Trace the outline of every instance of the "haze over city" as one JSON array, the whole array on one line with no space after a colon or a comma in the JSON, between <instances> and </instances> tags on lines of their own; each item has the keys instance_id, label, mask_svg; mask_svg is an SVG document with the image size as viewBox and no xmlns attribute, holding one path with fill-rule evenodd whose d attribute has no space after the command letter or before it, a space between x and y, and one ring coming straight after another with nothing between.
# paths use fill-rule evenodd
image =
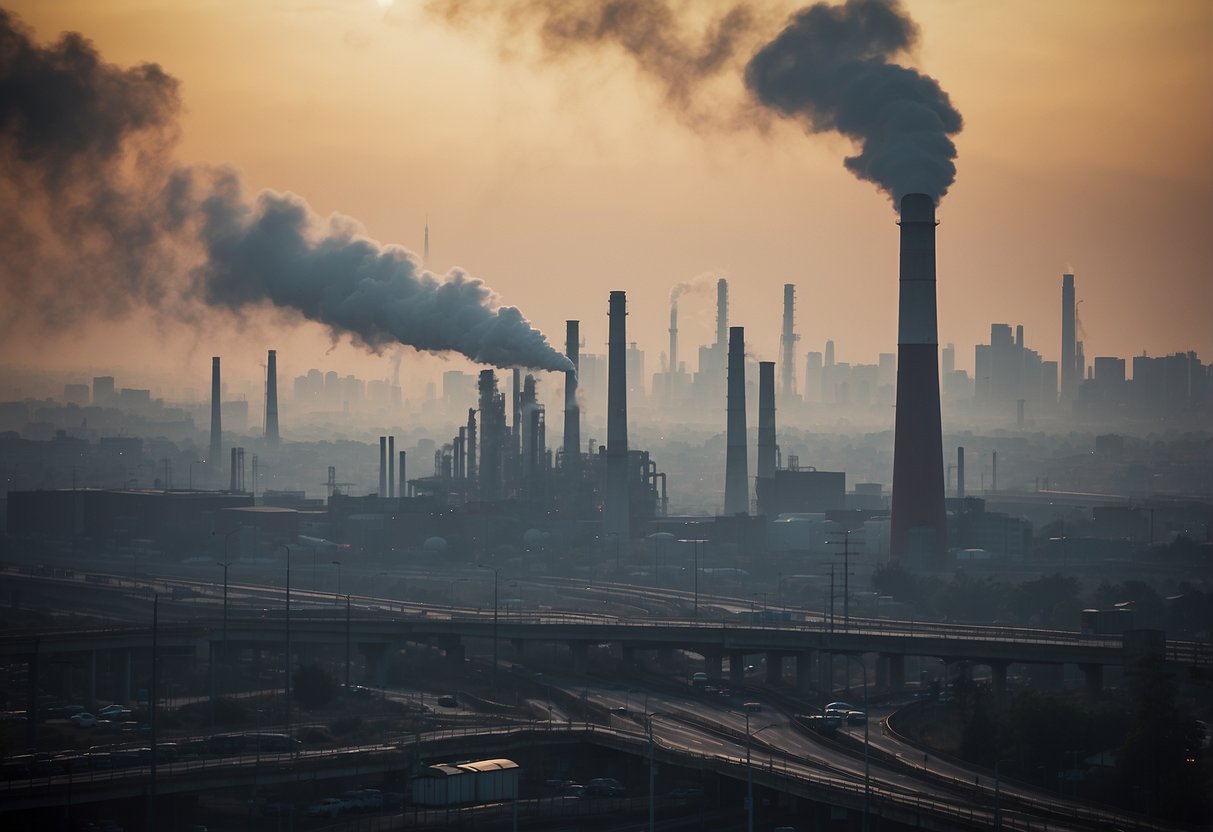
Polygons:
<instances>
[{"instance_id":1,"label":"haze over city","mask_svg":"<svg viewBox=\"0 0 1213 832\"><path fill-rule=\"evenodd\" d=\"M0 0L0 819L50 830L446 829L992 830L1198 830L1213 820L1213 237L1213 7L1206 2L899 0L284 0L270 4L214 0Z\"/></svg>"}]
</instances>

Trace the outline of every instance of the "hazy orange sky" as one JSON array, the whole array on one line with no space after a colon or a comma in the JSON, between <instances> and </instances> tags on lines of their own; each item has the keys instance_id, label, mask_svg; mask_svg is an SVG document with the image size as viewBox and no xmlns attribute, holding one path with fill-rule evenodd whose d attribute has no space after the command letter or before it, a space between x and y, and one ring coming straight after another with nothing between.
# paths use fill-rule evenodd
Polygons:
<instances>
[{"instance_id":1,"label":"hazy orange sky","mask_svg":"<svg viewBox=\"0 0 1213 832\"><path fill-rule=\"evenodd\" d=\"M503 45L488 28L452 29L409 0L105 0L4 0L45 42L73 29L92 39L106 59L123 65L154 61L180 80L184 111L178 155L182 161L231 164L252 186L297 192L321 214L339 212L359 219L373 238L418 249L429 216L434 270L460 266L484 280L554 340L562 343L565 318L580 318L589 351L604 351L608 290L628 291L630 337L647 350L650 372L664 349L669 287L707 272L731 279L732 323L745 325L754 354L776 358L782 283L798 284L800 355L833 337L841 361L870 363L896 345L897 231L889 199L843 169L849 142L780 121L770 130L694 132L668 111L657 89L614 52L541 62L522 40ZM956 342L959 366L972 369L974 343L987 340L991 322L1023 323L1028 346L1058 359L1060 275L1075 272L1087 357L1194 350L1213 362L1213 4L1205 0L1015 0L908 0L904 5L922 30L914 65L938 80L964 117L955 184L938 211L940 343ZM101 326L38 345L5 344L6 362L183 373L205 390L210 354L224 354L228 373L258 379L264 348L277 347L286 378L316 366L381 378L391 362L330 341L318 326L265 320L196 330L144 320ZM712 301L707 294L684 302L682 355L710 339ZM469 362L409 356L404 371L428 375ZM791 12L800 5L762 4Z\"/></svg>"}]
</instances>

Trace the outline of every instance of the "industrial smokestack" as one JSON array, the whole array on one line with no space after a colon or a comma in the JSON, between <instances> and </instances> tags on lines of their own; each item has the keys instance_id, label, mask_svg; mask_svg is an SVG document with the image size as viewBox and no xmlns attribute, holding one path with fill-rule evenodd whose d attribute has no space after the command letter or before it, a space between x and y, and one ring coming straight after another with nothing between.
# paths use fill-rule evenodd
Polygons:
<instances>
[{"instance_id":1,"label":"industrial smokestack","mask_svg":"<svg viewBox=\"0 0 1213 832\"><path fill-rule=\"evenodd\" d=\"M387 444L387 436L379 436L379 443L380 449L378 494L381 498L386 496L387 492L387 469L388 465Z\"/></svg>"},{"instance_id":2,"label":"industrial smokestack","mask_svg":"<svg viewBox=\"0 0 1213 832\"><path fill-rule=\"evenodd\" d=\"M389 498L396 498L395 466L391 462L396 459L395 450L395 439L394 435L389 435L387 452L386 465L388 476L388 481L387 494Z\"/></svg>"},{"instance_id":3,"label":"industrial smokestack","mask_svg":"<svg viewBox=\"0 0 1213 832\"><path fill-rule=\"evenodd\" d=\"M504 435L504 402L498 392L495 374L493 370L481 370L478 382L480 421L480 441L479 492L482 500L497 500L500 495L502 446Z\"/></svg>"},{"instance_id":4,"label":"industrial smokestack","mask_svg":"<svg viewBox=\"0 0 1213 832\"><path fill-rule=\"evenodd\" d=\"M941 554L947 546L939 381L936 300L935 202L927 193L909 193L901 199L899 328L891 534L892 559L932 559Z\"/></svg>"},{"instance_id":5,"label":"industrial smokestack","mask_svg":"<svg viewBox=\"0 0 1213 832\"><path fill-rule=\"evenodd\" d=\"M716 330L716 343L719 349L724 350L728 333L728 284L726 279L720 278L717 283L717 307Z\"/></svg>"},{"instance_id":6,"label":"industrial smokestack","mask_svg":"<svg viewBox=\"0 0 1213 832\"><path fill-rule=\"evenodd\" d=\"M467 445L465 450L466 460L466 476L472 486L475 487L477 478L477 433L476 412L475 408L469 408L466 427ZM402 489L404 486L403 472L401 478Z\"/></svg>"},{"instance_id":7,"label":"industrial smokestack","mask_svg":"<svg viewBox=\"0 0 1213 832\"><path fill-rule=\"evenodd\" d=\"M1062 287L1061 328L1061 394L1063 402L1074 399L1078 385L1076 339L1076 309L1074 275L1064 273Z\"/></svg>"},{"instance_id":8,"label":"industrial smokestack","mask_svg":"<svg viewBox=\"0 0 1213 832\"><path fill-rule=\"evenodd\" d=\"M221 469L221 452L222 434L220 356L212 357L211 419L208 467L212 475L211 480L214 484L219 481L218 476Z\"/></svg>"},{"instance_id":9,"label":"industrial smokestack","mask_svg":"<svg viewBox=\"0 0 1213 832\"><path fill-rule=\"evenodd\" d=\"M745 395L745 348L743 327L730 327L729 332L727 374L727 413L725 503L724 510L726 514L747 514L749 509L747 439Z\"/></svg>"},{"instance_id":10,"label":"industrial smokestack","mask_svg":"<svg viewBox=\"0 0 1213 832\"><path fill-rule=\"evenodd\" d=\"M961 499L965 498L965 450L963 446L957 447L957 497Z\"/></svg>"},{"instance_id":11,"label":"industrial smokestack","mask_svg":"<svg viewBox=\"0 0 1213 832\"><path fill-rule=\"evenodd\" d=\"M776 418L775 389L775 362L759 362L758 452L757 463L757 479L774 479L776 466Z\"/></svg>"},{"instance_id":12,"label":"industrial smokestack","mask_svg":"<svg viewBox=\"0 0 1213 832\"><path fill-rule=\"evenodd\" d=\"M265 438L267 445L276 446L279 442L278 400L277 393L276 350L268 350L268 356L266 378L265 417Z\"/></svg>"},{"instance_id":13,"label":"industrial smokestack","mask_svg":"<svg viewBox=\"0 0 1213 832\"><path fill-rule=\"evenodd\" d=\"M795 395L795 343L799 340L799 336L794 332L795 284L784 284L783 313L781 339L781 394L785 402L790 401Z\"/></svg>"},{"instance_id":14,"label":"industrial smokestack","mask_svg":"<svg viewBox=\"0 0 1213 832\"><path fill-rule=\"evenodd\" d=\"M628 472L626 343L626 294L622 291L611 291L609 299L608 383L608 438L606 462L606 486L603 515L603 530L606 535L618 535L620 540L626 540L630 535Z\"/></svg>"},{"instance_id":15,"label":"industrial smokestack","mask_svg":"<svg viewBox=\"0 0 1213 832\"><path fill-rule=\"evenodd\" d=\"M669 364L667 378L667 397L672 396L673 392L673 380L678 368L678 309L677 300L672 300L670 308L669 341Z\"/></svg>"},{"instance_id":16,"label":"industrial smokestack","mask_svg":"<svg viewBox=\"0 0 1213 832\"><path fill-rule=\"evenodd\" d=\"M232 446L230 454L230 493L238 493L238 453L239 449Z\"/></svg>"},{"instance_id":17,"label":"industrial smokestack","mask_svg":"<svg viewBox=\"0 0 1213 832\"><path fill-rule=\"evenodd\" d=\"M569 319L566 323L566 356L572 365L572 369L565 372L564 442L563 447L564 466L572 472L580 462L580 414L577 396L579 361L579 321Z\"/></svg>"},{"instance_id":18,"label":"industrial smokestack","mask_svg":"<svg viewBox=\"0 0 1213 832\"><path fill-rule=\"evenodd\" d=\"M400 451L398 455L399 483L402 496L407 496L406 479L406 451Z\"/></svg>"}]
</instances>

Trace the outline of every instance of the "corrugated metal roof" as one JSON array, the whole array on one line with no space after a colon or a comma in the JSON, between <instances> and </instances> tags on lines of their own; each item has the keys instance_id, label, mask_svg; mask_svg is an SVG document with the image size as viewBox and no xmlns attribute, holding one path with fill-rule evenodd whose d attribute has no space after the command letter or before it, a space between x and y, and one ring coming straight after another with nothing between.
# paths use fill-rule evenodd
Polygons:
<instances>
[{"instance_id":1,"label":"corrugated metal roof","mask_svg":"<svg viewBox=\"0 0 1213 832\"><path fill-rule=\"evenodd\" d=\"M481 772L499 770L517 769L519 767L517 763L511 760L502 758L470 762L461 764L457 768L475 772Z\"/></svg>"}]
</instances>

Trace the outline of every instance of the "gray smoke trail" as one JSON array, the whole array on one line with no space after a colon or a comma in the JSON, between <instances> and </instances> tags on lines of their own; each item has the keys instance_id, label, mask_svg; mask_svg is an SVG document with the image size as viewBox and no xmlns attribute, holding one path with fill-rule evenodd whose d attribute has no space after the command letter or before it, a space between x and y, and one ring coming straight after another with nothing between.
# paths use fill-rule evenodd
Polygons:
<instances>
[{"instance_id":1,"label":"gray smoke trail","mask_svg":"<svg viewBox=\"0 0 1213 832\"><path fill-rule=\"evenodd\" d=\"M322 222L299 197L265 190L254 200L246 199L234 172L176 167L170 162L179 106L176 81L154 64L125 69L103 62L91 44L76 33L44 48L8 13L0 9L0 287L5 325L52 327L90 316L118 317L143 304L188 320L200 314L198 304L237 312L258 305L272 305L321 324L377 351L396 343L431 352L456 351L480 363L563 371L569 363L515 308L501 305L486 284L456 269L441 279L423 270L414 254L367 239L354 221L339 217Z\"/></svg>"},{"instance_id":2,"label":"gray smoke trail","mask_svg":"<svg viewBox=\"0 0 1213 832\"><path fill-rule=\"evenodd\" d=\"M734 121L723 117L719 107L696 100L700 85L735 65L737 55L758 24L761 16L751 3L729 3L700 26L691 26L676 4L662 0L428 0L426 10L452 25L470 27L488 22L497 23L508 38L536 36L543 55L560 58L584 49L619 48L634 61L641 72L659 81L667 103L680 118L696 127L726 126Z\"/></svg>"},{"instance_id":3,"label":"gray smoke trail","mask_svg":"<svg viewBox=\"0 0 1213 832\"><path fill-rule=\"evenodd\" d=\"M677 283L671 289L669 299L675 306L683 295L703 294L716 285L717 276L712 273L708 272L697 276L691 280Z\"/></svg>"},{"instance_id":4,"label":"gray smoke trail","mask_svg":"<svg viewBox=\"0 0 1213 832\"><path fill-rule=\"evenodd\" d=\"M746 84L760 102L786 115L804 117L812 132L836 131L858 142L861 152L845 160L845 166L860 178L874 182L897 202L907 193L929 193L937 203L955 180L956 148L950 137L962 130L962 118L936 80L892 63L888 60L911 50L918 38L918 28L895 0L848 0L841 6L814 5L797 13L779 35L755 54L746 68Z\"/></svg>"},{"instance_id":5,"label":"gray smoke trail","mask_svg":"<svg viewBox=\"0 0 1213 832\"><path fill-rule=\"evenodd\" d=\"M771 41L759 45L742 70L737 56L755 45L760 29L766 29L762 4L753 1L731 4L699 35L683 10L702 6L657 0L432 0L426 7L452 25L466 25L496 20L506 38L534 32L545 55L559 57L578 49L619 48L644 74L659 83L678 115L696 127L764 128L763 112L804 119L811 132L837 131L860 145L859 153L845 160L845 166L861 179L872 181L898 201L907 192L928 192L938 201L955 179L956 148L950 137L962 130L962 119L937 81L889 60L912 52L919 30L896 0L847 0L837 7L820 2L795 13ZM742 72L749 99L730 103L707 84L734 69Z\"/></svg>"}]
</instances>

